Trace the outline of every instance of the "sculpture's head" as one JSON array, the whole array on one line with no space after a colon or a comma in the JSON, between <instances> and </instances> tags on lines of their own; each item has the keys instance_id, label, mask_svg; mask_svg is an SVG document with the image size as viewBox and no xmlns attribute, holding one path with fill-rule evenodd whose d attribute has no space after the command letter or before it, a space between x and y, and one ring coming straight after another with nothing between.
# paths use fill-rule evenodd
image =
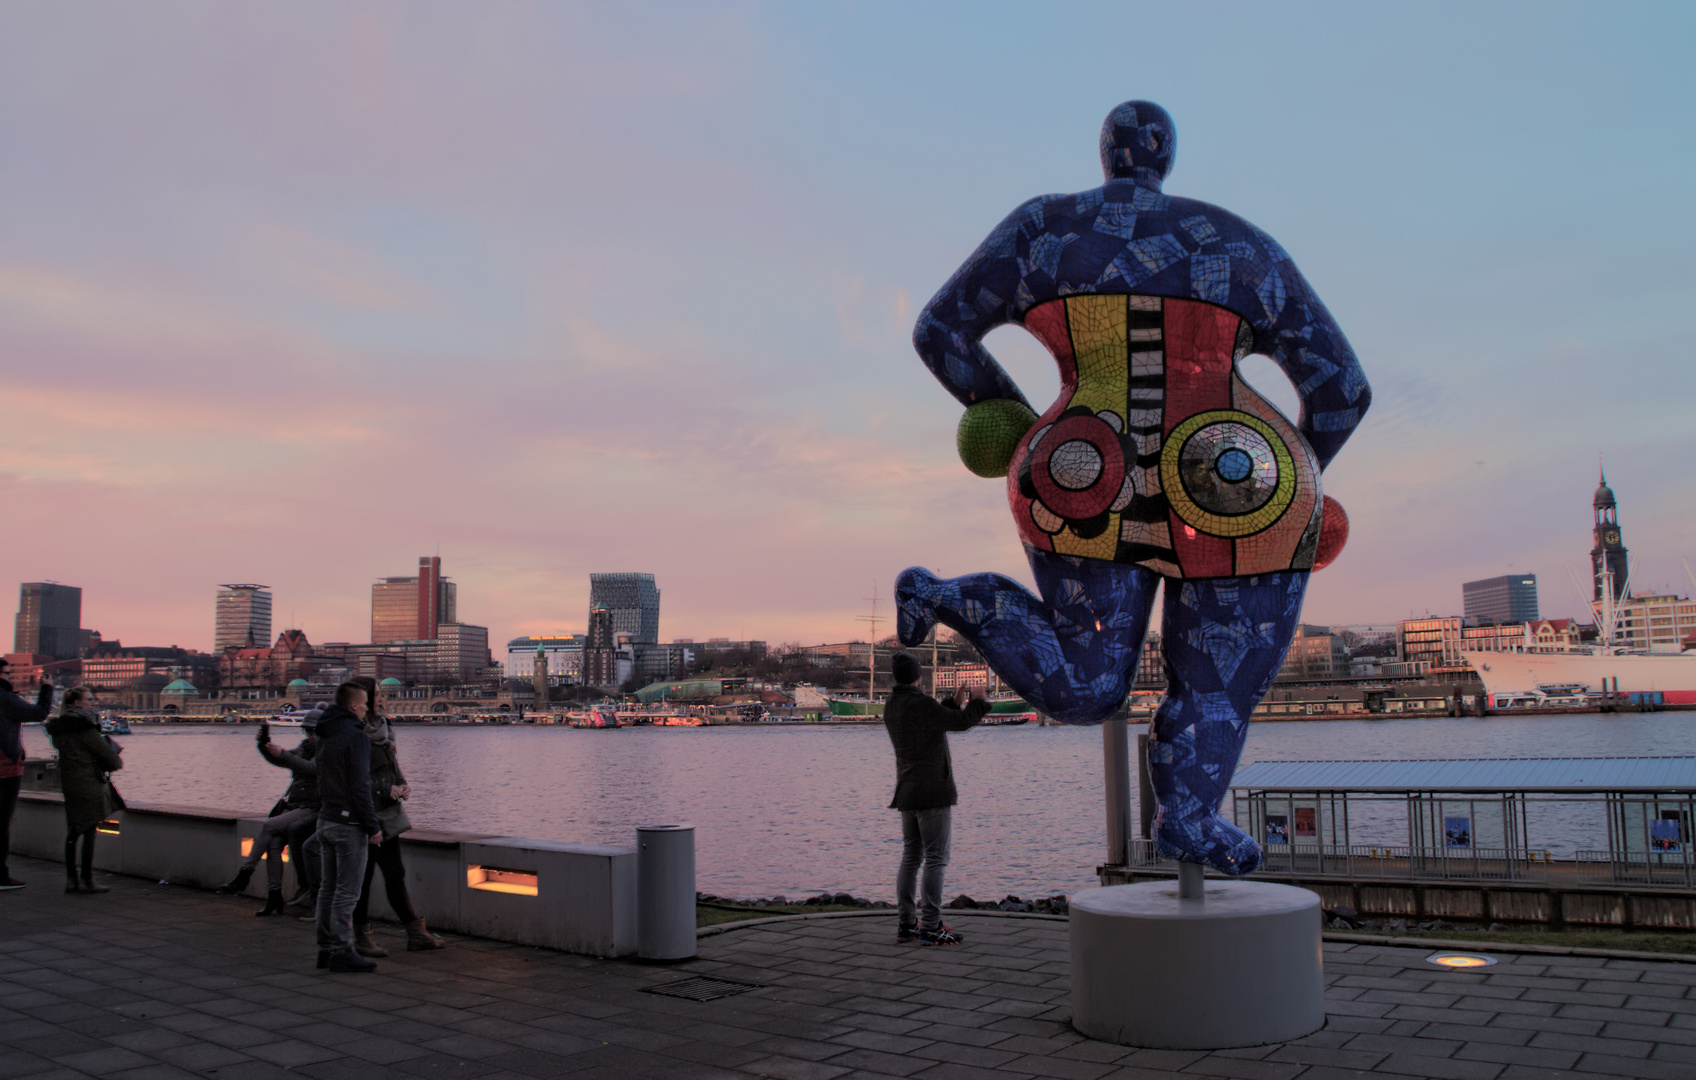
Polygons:
<instances>
[{"instance_id":1,"label":"sculpture's head","mask_svg":"<svg viewBox=\"0 0 1696 1080\"><path fill-rule=\"evenodd\" d=\"M1103 123L1100 136L1100 158L1107 179L1133 179L1157 188L1171 169L1175 153L1175 127L1168 113L1159 105L1145 101L1129 101L1116 106Z\"/></svg>"}]
</instances>

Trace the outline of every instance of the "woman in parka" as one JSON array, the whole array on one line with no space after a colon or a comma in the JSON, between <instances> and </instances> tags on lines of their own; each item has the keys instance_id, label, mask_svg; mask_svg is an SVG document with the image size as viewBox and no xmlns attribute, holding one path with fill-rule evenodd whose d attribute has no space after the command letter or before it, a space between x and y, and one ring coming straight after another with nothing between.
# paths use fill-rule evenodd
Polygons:
<instances>
[{"instance_id":1,"label":"woman in parka","mask_svg":"<svg viewBox=\"0 0 1696 1080\"><path fill-rule=\"evenodd\" d=\"M398 763L393 732L388 720L379 713L376 680L364 675L348 680L367 689L367 710L364 719L364 731L370 743L370 777L373 800L382 828L382 843L371 849L366 865L363 888L353 915L355 950L363 957L386 957L389 953L372 937L369 908L375 871L381 868L389 906L407 930L407 951L444 949L446 942L430 933L412 905L406 885L399 833L411 825L393 826L405 816L403 802L411 792Z\"/></svg>"},{"instance_id":2,"label":"woman in parka","mask_svg":"<svg viewBox=\"0 0 1696 1080\"><path fill-rule=\"evenodd\" d=\"M98 716L91 708L97 701L93 690L83 685L66 690L59 715L44 725L58 754L60 778L67 822L65 850L66 893L104 893L110 890L93 882L93 851L97 826L123 806L109 780L109 774L124 767L117 747L100 732ZM82 843L79 879L76 847L80 836Z\"/></svg>"}]
</instances>

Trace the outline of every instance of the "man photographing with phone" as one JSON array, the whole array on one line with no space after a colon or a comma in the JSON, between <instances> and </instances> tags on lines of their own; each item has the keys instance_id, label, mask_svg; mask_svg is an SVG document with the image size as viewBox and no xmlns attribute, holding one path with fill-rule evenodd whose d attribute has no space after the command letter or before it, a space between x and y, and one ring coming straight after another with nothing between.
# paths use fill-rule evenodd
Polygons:
<instances>
[{"instance_id":1,"label":"man photographing with phone","mask_svg":"<svg viewBox=\"0 0 1696 1080\"><path fill-rule=\"evenodd\" d=\"M902 811L903 855L897 878L898 910L898 943L918 942L923 945L959 944L963 938L942 924L940 904L951 839L951 813L957 797L946 733L973 728L990 709L982 689L973 689L969 696L963 686L941 704L916 686L923 669L917 659L904 651L892 659L893 688L883 718L896 755L897 785L890 807Z\"/></svg>"}]
</instances>

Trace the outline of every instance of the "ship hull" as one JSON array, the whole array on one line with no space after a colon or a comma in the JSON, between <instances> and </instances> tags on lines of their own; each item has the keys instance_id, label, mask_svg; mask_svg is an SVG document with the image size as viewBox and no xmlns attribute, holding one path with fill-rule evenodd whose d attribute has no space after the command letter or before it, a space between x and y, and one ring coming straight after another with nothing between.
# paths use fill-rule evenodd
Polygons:
<instances>
[{"instance_id":1,"label":"ship hull","mask_svg":"<svg viewBox=\"0 0 1696 1080\"><path fill-rule=\"evenodd\" d=\"M1590 693L1657 694L1665 704L1696 705L1696 654L1676 655L1600 655L1573 653L1527 653L1465 652L1462 656L1479 675L1489 695L1537 693L1548 687L1579 687Z\"/></svg>"}]
</instances>

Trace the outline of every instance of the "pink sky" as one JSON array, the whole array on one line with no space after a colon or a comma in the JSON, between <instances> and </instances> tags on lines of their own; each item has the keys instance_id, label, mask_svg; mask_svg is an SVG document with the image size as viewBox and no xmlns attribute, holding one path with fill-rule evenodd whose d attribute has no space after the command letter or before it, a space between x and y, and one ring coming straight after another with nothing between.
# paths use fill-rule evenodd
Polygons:
<instances>
[{"instance_id":1,"label":"pink sky","mask_svg":"<svg viewBox=\"0 0 1696 1080\"><path fill-rule=\"evenodd\" d=\"M1459 611L1461 581L1512 571L1538 574L1546 616L1578 611L1566 567L1585 574L1596 455L1605 453L1641 590L1662 584L1690 592L1678 556L1696 557L1696 391L1687 360L1693 221L1688 205L1690 77L1652 16L1593 26L1580 9L1558 9L1531 31L1508 12L1485 16L1465 43L1394 13L1234 19L1224 51L1328 46L1273 82L1246 68L1205 78L1171 49L1126 70L1109 38L1032 43L1011 6L960 29L944 10L687 5L648 13L535 4L297 4L268 8L166 2L141 8L9 7L0 20L0 496L10 511L0 544L0 584L49 578L84 587L84 624L130 643L210 647L216 584L256 580L273 586L277 628L298 624L312 640L366 640L370 583L439 550L467 621L489 625L492 638L583 629L590 571L653 571L663 591L662 637L845 640L903 566L1027 575L999 482L971 477L952 450L959 410L920 366L907 340L917 309L1005 212L1028 195L1095 185L1095 129L1113 103L1141 95L1167 104L1183 136L1169 191L1219 201L1273 232L1326 299L1361 355L1379 404L1325 478L1354 521L1349 549L1310 589L1308 621L1353 623ZM1001 330L988 342L1039 404L1055 396L1054 366L1019 330ZM1172 38L1209 24L1206 10L1096 8ZM1270 389L1282 378L1262 362L1250 376Z\"/></svg>"}]
</instances>

